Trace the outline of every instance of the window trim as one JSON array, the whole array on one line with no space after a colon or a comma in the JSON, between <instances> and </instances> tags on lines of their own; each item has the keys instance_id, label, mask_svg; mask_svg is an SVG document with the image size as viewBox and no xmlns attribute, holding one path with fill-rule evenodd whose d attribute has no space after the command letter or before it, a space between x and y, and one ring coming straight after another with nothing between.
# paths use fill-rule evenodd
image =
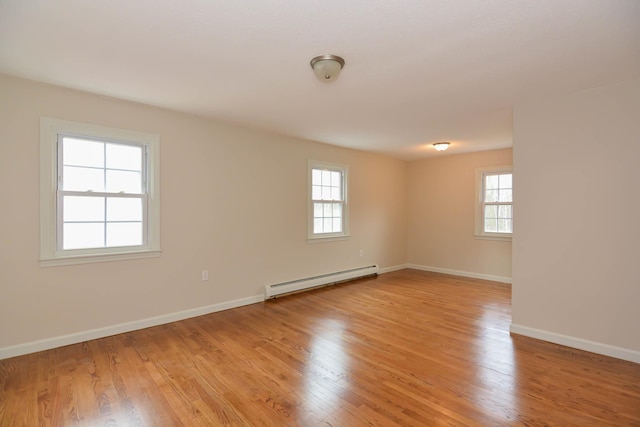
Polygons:
<instances>
[{"instance_id":1,"label":"window trim","mask_svg":"<svg viewBox=\"0 0 640 427\"><path fill-rule=\"evenodd\" d=\"M146 258L159 256L161 251L160 242L160 137L153 134L43 117L40 121L40 266L43 267ZM69 135L106 141L140 144L146 148L147 160L147 206L146 227L147 239L146 244L140 246L68 250L58 248L57 192L58 174L58 135Z\"/></svg>"},{"instance_id":2,"label":"window trim","mask_svg":"<svg viewBox=\"0 0 640 427\"><path fill-rule=\"evenodd\" d=\"M482 210L484 185L484 178L486 174L491 174L508 173L513 175L513 170L512 166L497 166L495 167L486 167L476 169L475 182L475 195L476 199L475 208L475 224L474 235L475 239L502 241L512 241L513 232L511 233L507 233L485 232L483 229L483 214ZM512 219L513 217L513 200L512 203Z\"/></svg>"},{"instance_id":3,"label":"window trim","mask_svg":"<svg viewBox=\"0 0 640 427\"><path fill-rule=\"evenodd\" d=\"M348 220L349 216L348 189L348 166L337 164L312 160L308 160L307 205L307 241L310 243L343 240L349 237L349 233ZM323 233L319 234L313 232L314 226L314 201L312 198L312 173L313 169L326 169L342 173L342 191L343 195L342 206L342 232L336 233Z\"/></svg>"}]
</instances>

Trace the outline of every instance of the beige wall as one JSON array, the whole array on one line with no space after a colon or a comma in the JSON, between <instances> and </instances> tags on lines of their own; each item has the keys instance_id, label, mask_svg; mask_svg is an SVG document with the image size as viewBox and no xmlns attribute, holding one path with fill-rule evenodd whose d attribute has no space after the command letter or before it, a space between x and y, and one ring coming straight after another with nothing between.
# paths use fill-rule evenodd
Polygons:
<instances>
[{"instance_id":1,"label":"beige wall","mask_svg":"<svg viewBox=\"0 0 640 427\"><path fill-rule=\"evenodd\" d=\"M629 82L597 88L560 97L529 102L516 107L514 111L514 179L517 226L513 241L513 330L528 332L549 340L571 338L590 341L585 344L594 351L607 351L607 345L635 351L631 358L640 362L640 277L638 270L640 255L640 79Z\"/></svg>"},{"instance_id":2,"label":"beige wall","mask_svg":"<svg viewBox=\"0 0 640 427\"><path fill-rule=\"evenodd\" d=\"M377 155L263 133L137 104L0 76L0 182L3 186L0 219L0 349L36 341L261 295L263 285L374 263L387 267L409 264L506 278L511 277L511 243L474 239L475 168L511 164L511 149L439 157L407 163ZM513 325L550 333L540 337L553 340L553 333L639 352L640 283L634 268L640 251L640 197L636 187L640 181L640 80L527 104L516 107L514 164L516 225L513 246ZM162 190L162 254L160 258L44 268L39 267L39 118L44 116L159 134L161 138ZM351 238L341 241L308 244L306 240L307 159L345 164L350 167ZM202 283L199 272L209 269L211 280Z\"/></svg>"},{"instance_id":3,"label":"beige wall","mask_svg":"<svg viewBox=\"0 0 640 427\"><path fill-rule=\"evenodd\" d=\"M0 348L240 299L262 294L264 285L375 263L388 268L406 263L406 163L378 155L252 131L147 106L0 76L0 182L2 186L0 265ZM43 116L158 134L161 138L161 223L163 252L160 258L44 268L39 267L39 118ZM306 240L307 159L349 165L350 183L350 239L309 245ZM201 270L209 269L210 281L201 281Z\"/></svg>"},{"instance_id":4,"label":"beige wall","mask_svg":"<svg viewBox=\"0 0 640 427\"><path fill-rule=\"evenodd\" d=\"M511 242L503 241L479 240L474 237L476 191L475 182L476 168L512 165L512 149L503 149L491 151L456 155L446 155L419 161L412 161L408 165L408 262L415 265L497 277L507 279L511 277ZM515 227L519 227L517 221Z\"/></svg>"}]
</instances>

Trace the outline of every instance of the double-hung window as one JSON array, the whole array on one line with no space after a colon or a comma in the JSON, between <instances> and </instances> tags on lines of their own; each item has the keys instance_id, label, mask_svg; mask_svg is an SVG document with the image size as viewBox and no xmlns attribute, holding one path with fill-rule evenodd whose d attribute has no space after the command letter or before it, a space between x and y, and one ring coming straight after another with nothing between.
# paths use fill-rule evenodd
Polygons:
<instances>
[{"instance_id":1,"label":"double-hung window","mask_svg":"<svg viewBox=\"0 0 640 427\"><path fill-rule=\"evenodd\" d=\"M41 265L52 265L112 260L156 255L159 251L159 235L158 150L159 138L155 135L50 119L41 120Z\"/></svg>"},{"instance_id":2,"label":"double-hung window","mask_svg":"<svg viewBox=\"0 0 640 427\"><path fill-rule=\"evenodd\" d=\"M309 212L308 239L316 239L338 237L348 236L348 228L347 219L348 215L347 202L347 168L344 166L311 161L309 165L309 179L310 187Z\"/></svg>"},{"instance_id":3,"label":"double-hung window","mask_svg":"<svg viewBox=\"0 0 640 427\"><path fill-rule=\"evenodd\" d=\"M513 232L513 196L512 171L510 167L501 167L499 168L493 168L479 169L477 172L477 188L478 200L476 208L476 236L480 238L486 238L504 240L510 240Z\"/></svg>"}]
</instances>

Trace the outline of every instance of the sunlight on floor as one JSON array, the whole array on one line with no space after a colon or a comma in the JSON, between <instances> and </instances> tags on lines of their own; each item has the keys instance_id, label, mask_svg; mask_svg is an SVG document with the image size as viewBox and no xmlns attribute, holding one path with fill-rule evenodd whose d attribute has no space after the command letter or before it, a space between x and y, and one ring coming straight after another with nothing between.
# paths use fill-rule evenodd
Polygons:
<instances>
[{"instance_id":1,"label":"sunlight on floor","mask_svg":"<svg viewBox=\"0 0 640 427\"><path fill-rule=\"evenodd\" d=\"M477 324L479 331L478 341L479 345L476 349L476 358L477 368L476 377L479 381L480 388L478 393L473 394L475 403L481 407L484 412L495 417L496 421L512 421L517 419L519 411L519 403L515 394L517 383L513 343L509 340L505 343L505 334L509 334L508 325L510 318L502 312L502 307L491 303L483 307L483 313ZM489 396L482 391L493 390ZM496 327L496 325L504 325L504 327Z\"/></svg>"},{"instance_id":2,"label":"sunlight on floor","mask_svg":"<svg viewBox=\"0 0 640 427\"><path fill-rule=\"evenodd\" d=\"M304 401L318 405L316 410L324 412L329 411L339 407L344 390L341 380L348 374L350 358L344 348L345 342L343 337L345 326L343 322L335 319L325 319L318 323L314 331L310 348L311 352L305 371L305 386Z\"/></svg>"}]
</instances>

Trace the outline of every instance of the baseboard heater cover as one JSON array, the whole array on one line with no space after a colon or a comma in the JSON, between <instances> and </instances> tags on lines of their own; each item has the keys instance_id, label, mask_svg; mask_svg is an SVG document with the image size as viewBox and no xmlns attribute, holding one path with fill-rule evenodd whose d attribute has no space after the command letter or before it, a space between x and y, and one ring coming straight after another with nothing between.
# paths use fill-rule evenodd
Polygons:
<instances>
[{"instance_id":1,"label":"baseboard heater cover","mask_svg":"<svg viewBox=\"0 0 640 427\"><path fill-rule=\"evenodd\" d=\"M379 268L377 264L367 266L321 275L280 283L268 285L265 286L265 299L269 299L281 295L336 283L354 279L378 274Z\"/></svg>"}]
</instances>

